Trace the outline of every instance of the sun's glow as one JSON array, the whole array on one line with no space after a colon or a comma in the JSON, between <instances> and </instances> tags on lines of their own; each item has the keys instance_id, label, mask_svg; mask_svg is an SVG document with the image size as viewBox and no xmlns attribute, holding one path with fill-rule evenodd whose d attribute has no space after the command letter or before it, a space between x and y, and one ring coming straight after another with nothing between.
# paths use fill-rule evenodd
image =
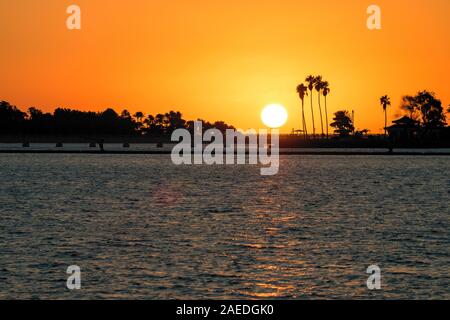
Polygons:
<instances>
[{"instance_id":1,"label":"sun's glow","mask_svg":"<svg viewBox=\"0 0 450 320\"><path fill-rule=\"evenodd\" d=\"M271 104L266 106L263 110L261 114L261 118L263 122L267 127L276 129L281 127L287 122L288 118L288 114L286 110L282 105L278 104Z\"/></svg>"}]
</instances>

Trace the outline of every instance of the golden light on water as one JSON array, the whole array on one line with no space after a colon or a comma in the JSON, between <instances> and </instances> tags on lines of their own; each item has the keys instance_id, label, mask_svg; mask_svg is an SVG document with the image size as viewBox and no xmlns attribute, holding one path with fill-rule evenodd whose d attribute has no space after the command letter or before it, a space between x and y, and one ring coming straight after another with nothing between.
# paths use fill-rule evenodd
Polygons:
<instances>
[{"instance_id":1,"label":"golden light on water","mask_svg":"<svg viewBox=\"0 0 450 320\"><path fill-rule=\"evenodd\" d=\"M274 129L279 128L286 124L286 123L288 119L288 114L286 110L286 108L279 104L271 104L266 106L263 110L261 114L261 118L263 122L267 127L272 128Z\"/></svg>"}]
</instances>

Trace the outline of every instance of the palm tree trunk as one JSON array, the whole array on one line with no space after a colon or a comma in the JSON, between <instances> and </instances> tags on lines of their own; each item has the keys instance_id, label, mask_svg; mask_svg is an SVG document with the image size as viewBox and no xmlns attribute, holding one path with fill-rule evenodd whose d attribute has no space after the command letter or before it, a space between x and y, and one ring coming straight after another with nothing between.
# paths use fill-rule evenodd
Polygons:
<instances>
[{"instance_id":1,"label":"palm tree trunk","mask_svg":"<svg viewBox=\"0 0 450 320\"><path fill-rule=\"evenodd\" d=\"M303 102L302 104L302 108L301 115L302 121L301 119L302 125L302 131L304 134L304 125L303 110Z\"/></svg>"},{"instance_id":2,"label":"palm tree trunk","mask_svg":"<svg viewBox=\"0 0 450 320\"><path fill-rule=\"evenodd\" d=\"M304 102L302 99L302 117L303 127L304 137L306 141L307 135L307 131L305 115L304 110Z\"/></svg>"},{"instance_id":3,"label":"palm tree trunk","mask_svg":"<svg viewBox=\"0 0 450 320\"><path fill-rule=\"evenodd\" d=\"M387 107L385 110L385 127L384 129L385 133L385 137L387 137Z\"/></svg>"},{"instance_id":4,"label":"palm tree trunk","mask_svg":"<svg viewBox=\"0 0 450 320\"><path fill-rule=\"evenodd\" d=\"M318 100L319 108L320 116L321 128L322 138L324 134L323 123L323 119L321 107L320 98L320 90L318 93Z\"/></svg>"},{"instance_id":5,"label":"palm tree trunk","mask_svg":"<svg viewBox=\"0 0 450 320\"><path fill-rule=\"evenodd\" d=\"M306 119L304 115L303 114L303 119L305 124L304 125L304 135L305 141L308 137L308 133L307 130Z\"/></svg>"},{"instance_id":6,"label":"palm tree trunk","mask_svg":"<svg viewBox=\"0 0 450 320\"><path fill-rule=\"evenodd\" d=\"M324 97L325 101L325 108L326 124L326 130L327 140L329 136L329 126L328 119L327 104L327 98L326 96Z\"/></svg>"},{"instance_id":7,"label":"palm tree trunk","mask_svg":"<svg viewBox=\"0 0 450 320\"><path fill-rule=\"evenodd\" d=\"M312 90L310 90L311 98L311 108L312 118L313 134L313 139L315 136L315 127L314 116L313 103Z\"/></svg>"}]
</instances>

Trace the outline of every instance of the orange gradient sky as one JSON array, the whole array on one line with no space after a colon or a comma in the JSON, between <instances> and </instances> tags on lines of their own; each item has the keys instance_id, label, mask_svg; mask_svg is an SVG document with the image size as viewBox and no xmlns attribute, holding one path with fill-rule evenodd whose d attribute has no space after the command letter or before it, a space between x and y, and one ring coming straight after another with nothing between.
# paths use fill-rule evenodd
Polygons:
<instances>
[{"instance_id":1,"label":"orange gradient sky","mask_svg":"<svg viewBox=\"0 0 450 320\"><path fill-rule=\"evenodd\" d=\"M283 131L301 127L299 101L295 88L308 74L321 75L330 82L329 114L340 109L355 110L357 128L380 132L385 122L379 99L380 95L389 94L393 105L389 112L390 120L397 115L401 96L425 89L435 91L446 107L450 102L450 88L448 80L450 73L450 0L322 0L314 1L292 0L113 0L47 0L0 0L0 38L2 45L0 52L0 99L8 101L24 110L33 105L49 112L58 106L98 111L110 107L155 114L173 109L181 111L187 119L223 120L243 129L263 127L260 118L260 110L269 103L281 103L288 109L290 118ZM82 31L69 31L66 27L66 8L74 2L82 8ZM382 8L382 31L369 31L366 27L366 8L374 2ZM307 120L311 128L309 108L307 103Z\"/></svg>"}]
</instances>

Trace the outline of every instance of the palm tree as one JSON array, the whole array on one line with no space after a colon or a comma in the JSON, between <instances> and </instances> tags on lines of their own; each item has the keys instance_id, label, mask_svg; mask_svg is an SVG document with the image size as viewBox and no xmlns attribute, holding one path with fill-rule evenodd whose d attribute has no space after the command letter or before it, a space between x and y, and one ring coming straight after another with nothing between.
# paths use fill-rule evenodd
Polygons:
<instances>
[{"instance_id":1,"label":"palm tree","mask_svg":"<svg viewBox=\"0 0 450 320\"><path fill-rule=\"evenodd\" d=\"M330 92L329 84L327 81L323 81L325 82L322 82L322 93L324 97L325 101L325 109L326 125L326 129L327 139L329 136L329 124L328 120L327 103L327 97Z\"/></svg>"},{"instance_id":2,"label":"palm tree","mask_svg":"<svg viewBox=\"0 0 450 320\"><path fill-rule=\"evenodd\" d=\"M380 104L382 105L385 115L385 126L384 130L385 132L385 136L387 136L387 107L391 105L390 98L386 95L385 95L380 98Z\"/></svg>"},{"instance_id":3,"label":"palm tree","mask_svg":"<svg viewBox=\"0 0 450 320\"><path fill-rule=\"evenodd\" d=\"M314 88L315 83L316 79L314 76L310 75L304 80L308 83L308 88L310 91L311 97L310 95L311 101L311 108L312 118L313 134L313 138L315 135L315 126L314 117L313 102L313 98L312 91Z\"/></svg>"},{"instance_id":4,"label":"palm tree","mask_svg":"<svg viewBox=\"0 0 450 320\"><path fill-rule=\"evenodd\" d=\"M303 129L305 140L307 137L307 129L305 116L304 109L304 99L306 95L308 95L307 91L308 89L303 83L297 86L297 92L302 102L302 119Z\"/></svg>"},{"instance_id":5,"label":"palm tree","mask_svg":"<svg viewBox=\"0 0 450 320\"><path fill-rule=\"evenodd\" d=\"M318 93L318 100L320 116L321 124L321 129L322 137L324 136L323 119L321 105L320 100L321 102L321 93L323 81L322 80L322 76L317 76L315 79L315 88Z\"/></svg>"}]
</instances>

